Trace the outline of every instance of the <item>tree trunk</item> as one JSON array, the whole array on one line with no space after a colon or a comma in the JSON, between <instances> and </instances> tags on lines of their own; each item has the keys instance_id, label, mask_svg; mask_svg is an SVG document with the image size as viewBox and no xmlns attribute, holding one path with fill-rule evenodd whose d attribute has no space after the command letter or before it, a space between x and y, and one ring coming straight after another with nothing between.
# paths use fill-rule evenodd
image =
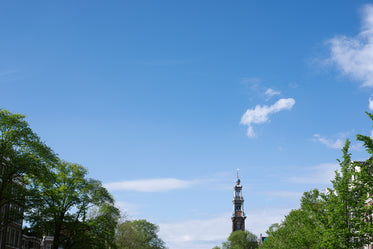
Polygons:
<instances>
[{"instance_id":1,"label":"tree trunk","mask_svg":"<svg viewBox=\"0 0 373 249\"><path fill-rule=\"evenodd\" d=\"M59 243L60 232L60 228L56 228L55 231L53 241L52 249L58 249Z\"/></svg>"},{"instance_id":2,"label":"tree trunk","mask_svg":"<svg viewBox=\"0 0 373 249\"><path fill-rule=\"evenodd\" d=\"M62 228L63 220L63 214L62 216L58 222L58 223L55 224L54 238L53 241L52 249L58 249L60 243L59 239L60 241L60 236Z\"/></svg>"}]
</instances>

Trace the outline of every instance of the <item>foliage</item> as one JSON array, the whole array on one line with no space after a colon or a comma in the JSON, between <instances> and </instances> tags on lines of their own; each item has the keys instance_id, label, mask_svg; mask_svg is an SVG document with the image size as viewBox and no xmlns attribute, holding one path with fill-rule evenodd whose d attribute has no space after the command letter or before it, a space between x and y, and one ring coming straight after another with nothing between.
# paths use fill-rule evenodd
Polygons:
<instances>
[{"instance_id":1,"label":"foliage","mask_svg":"<svg viewBox=\"0 0 373 249\"><path fill-rule=\"evenodd\" d=\"M74 248L81 248L81 241L88 241L94 238L98 238L103 239L99 242L105 245L104 247L97 247L98 241L94 242L96 247L89 248L103 248L107 245L111 245L113 240L116 223L119 216L119 212L114 206L114 201L111 196L98 180L86 179L87 170L80 165L63 161L59 161L55 169L45 173L44 176L34 179L30 183L30 190L35 194L27 199L28 205L39 208L29 210L26 214L27 219L33 229L40 234L54 233L53 249L57 249L59 245L63 245L65 249ZM97 216L88 220L88 214L89 208L98 207L99 211Z\"/></svg>"},{"instance_id":2,"label":"foliage","mask_svg":"<svg viewBox=\"0 0 373 249\"><path fill-rule=\"evenodd\" d=\"M16 183L24 184L23 180L24 174L30 174L39 175L42 170L57 160L57 158L53 151L41 141L37 134L32 131L28 123L24 120L25 116L21 114L13 114L3 109L0 109L0 168L1 172L0 177L0 208L5 205L11 202L21 204L23 199L18 195L15 196L12 189Z\"/></svg>"},{"instance_id":3,"label":"foliage","mask_svg":"<svg viewBox=\"0 0 373 249\"><path fill-rule=\"evenodd\" d=\"M323 224L325 215L324 204L324 196L316 189L304 193L301 200L301 205L300 209L292 210L280 224L276 223L270 226L267 232L268 236L266 241L259 248L269 248L290 249L303 248L316 249L321 248L320 243L323 233Z\"/></svg>"},{"instance_id":4,"label":"foliage","mask_svg":"<svg viewBox=\"0 0 373 249\"><path fill-rule=\"evenodd\" d=\"M96 216L91 218L88 223L91 228L91 232L90 241L94 243L94 245L92 245L88 248L98 248L96 249L106 248L108 244L111 248L115 248L115 232L120 218L120 214L119 210L112 205L105 204L100 207Z\"/></svg>"},{"instance_id":5,"label":"foliage","mask_svg":"<svg viewBox=\"0 0 373 249\"><path fill-rule=\"evenodd\" d=\"M373 192L373 139L369 136L358 134L357 136L357 140L362 142L366 150L370 155L370 158L364 162L355 162L354 165L359 171L357 173L356 179L354 183L355 188L361 193L359 196L359 203L358 210L356 210L356 216L361 218L360 221L361 226L359 226L359 236L360 240L366 244L373 242L373 216L372 218L373 210L372 200ZM367 114L373 122L373 115L367 112ZM362 220L365 222L361 222Z\"/></svg>"},{"instance_id":6,"label":"foliage","mask_svg":"<svg viewBox=\"0 0 373 249\"><path fill-rule=\"evenodd\" d=\"M257 236L248 231L246 231L239 230L231 233L227 240L228 241L226 241L222 243L222 249L253 249L258 248L258 245ZM218 245L212 249L219 249Z\"/></svg>"},{"instance_id":7,"label":"foliage","mask_svg":"<svg viewBox=\"0 0 373 249\"><path fill-rule=\"evenodd\" d=\"M326 193L321 193L316 189L312 191L304 193L301 202L301 208L297 210L292 210L285 218L285 219L275 231L268 231L268 238L261 248L344 248L348 249L353 248L359 248L366 244L367 240L361 232L366 223L362 222L367 214L361 211L365 209L364 197L368 194L358 185L365 185L360 176L360 173L355 171L355 166L351 161L351 155L348 151L350 143L347 138L345 145L342 150L343 154L343 160L339 162L341 167L340 172L336 171L334 180L332 180L333 188L329 188Z\"/></svg>"},{"instance_id":8,"label":"foliage","mask_svg":"<svg viewBox=\"0 0 373 249\"><path fill-rule=\"evenodd\" d=\"M0 213L0 230L4 238L6 233L5 227L10 223L22 219L25 211L25 217L31 227L25 229L31 234L39 236L50 234L54 234L54 249L61 245L66 249L82 248L115 248L115 231L119 218L119 210L114 207L114 199L102 185L100 181L87 178L87 170L80 165L66 162L58 159L55 153L43 142L37 134L32 131L23 114L14 114L0 108L0 210L6 210ZM89 210L95 210L94 215L88 215ZM4 247L5 240L2 240L3 244L0 248Z\"/></svg>"},{"instance_id":9,"label":"foliage","mask_svg":"<svg viewBox=\"0 0 373 249\"><path fill-rule=\"evenodd\" d=\"M248 231L243 231L239 230L232 233L231 234L228 238L228 240L230 243L230 248L233 249L251 249L258 248L257 236Z\"/></svg>"},{"instance_id":10,"label":"foliage","mask_svg":"<svg viewBox=\"0 0 373 249\"><path fill-rule=\"evenodd\" d=\"M343 248L347 249L354 248L360 248L373 242L373 202L372 198L373 192L373 139L368 136L357 134L357 140L363 142L366 150L371 156L368 160L361 162L352 162L349 150L350 141L347 139L342 150L343 154L343 159L338 161L340 165L340 172L336 171L334 180L331 181L333 187L328 189L325 193L320 193L317 189L303 194L300 210L292 210L282 223L278 226L269 228L267 241L260 248ZM373 114L367 113L369 117L373 120Z\"/></svg>"},{"instance_id":11,"label":"foliage","mask_svg":"<svg viewBox=\"0 0 373 249\"><path fill-rule=\"evenodd\" d=\"M284 221L280 225L276 224L272 225L270 229L267 231L268 237L266 241L262 244L260 248L269 248L288 249L292 249L305 248L314 249L319 248L319 240L317 224L314 219L312 215L306 210L299 209L297 210L293 210L286 216Z\"/></svg>"},{"instance_id":12,"label":"foliage","mask_svg":"<svg viewBox=\"0 0 373 249\"><path fill-rule=\"evenodd\" d=\"M321 242L322 246L328 248L360 248L367 244L371 243L373 234L373 224L369 214L373 214L373 206L367 205L371 199L373 192L372 165L372 157L364 162L351 162L351 154L348 152L350 143L347 138L345 145L342 150L343 154L343 161L338 160L341 166L340 173L336 172L335 178L332 182L333 188L328 190L328 192L325 196L325 203L324 207L327 222L324 226L323 238ZM372 155L373 151L373 141L370 137L358 134L356 139L363 142L367 152ZM373 120L372 114L367 113L369 117Z\"/></svg>"},{"instance_id":13,"label":"foliage","mask_svg":"<svg viewBox=\"0 0 373 249\"><path fill-rule=\"evenodd\" d=\"M157 234L159 230L158 226L149 222L145 220L132 220L134 221L127 220L119 225L117 230L116 239L116 244L119 249L164 249L166 248L165 244L162 239L159 238Z\"/></svg>"},{"instance_id":14,"label":"foliage","mask_svg":"<svg viewBox=\"0 0 373 249\"><path fill-rule=\"evenodd\" d=\"M22 219L23 215L17 208L10 209L10 204L14 207L25 209L24 200L27 195L24 178L25 175L33 175L37 177L45 170L56 162L57 158L54 152L43 142L37 134L33 132L29 125L25 120L25 116L21 114L14 114L4 109L0 109L0 210L6 209L6 213L0 212L0 231L4 238L6 232L4 228L10 223ZM3 245L0 245L0 247L4 247L5 240L2 240Z\"/></svg>"},{"instance_id":15,"label":"foliage","mask_svg":"<svg viewBox=\"0 0 373 249\"><path fill-rule=\"evenodd\" d=\"M301 200L301 208L299 209L293 210L286 216L284 221L280 224L276 223L270 226L267 232L268 236L266 241L262 244L260 248L269 248L290 249L303 248L316 249L320 248L320 242L323 231L321 222L325 216L324 209L324 201L321 195L317 189L312 190L314 191L305 192Z\"/></svg>"},{"instance_id":16,"label":"foliage","mask_svg":"<svg viewBox=\"0 0 373 249\"><path fill-rule=\"evenodd\" d=\"M362 217L360 212L362 195L364 195L360 188L356 186L357 181L354 180L354 176L358 173L355 170L355 166L351 161L351 154L348 152L350 143L347 138L345 145L342 150L343 154L343 161L338 160L341 168L340 173L336 171L334 180L332 180L333 188L328 190L327 194L325 194L325 202L323 206L325 213L324 231L321 243L322 246L328 248L349 248L362 247L364 244L364 240L355 240L359 237L359 231L364 224L361 221Z\"/></svg>"},{"instance_id":17,"label":"foliage","mask_svg":"<svg viewBox=\"0 0 373 249\"><path fill-rule=\"evenodd\" d=\"M72 223L72 222L66 224L66 229L74 234L67 235L63 234L61 235L67 237L61 240L66 241L64 242L65 249L92 249L115 248L115 232L120 216L119 210L112 205L108 204L104 204L99 208L94 208L95 211L93 216L89 217L85 223L81 221Z\"/></svg>"}]
</instances>

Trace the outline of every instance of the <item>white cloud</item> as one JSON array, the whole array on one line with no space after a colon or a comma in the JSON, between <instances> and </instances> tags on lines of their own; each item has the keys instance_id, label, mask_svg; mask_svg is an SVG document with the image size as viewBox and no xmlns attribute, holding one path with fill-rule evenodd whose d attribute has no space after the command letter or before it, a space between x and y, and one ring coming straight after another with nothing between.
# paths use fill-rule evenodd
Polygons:
<instances>
[{"instance_id":1,"label":"white cloud","mask_svg":"<svg viewBox=\"0 0 373 249\"><path fill-rule=\"evenodd\" d=\"M319 142L325 145L329 148L336 149L342 149L344 145L344 142L340 139L339 138L335 140L330 139L323 137L318 134L314 134L314 140Z\"/></svg>"},{"instance_id":2,"label":"white cloud","mask_svg":"<svg viewBox=\"0 0 373 249\"><path fill-rule=\"evenodd\" d=\"M281 94L281 93L280 91L276 91L270 88L269 88L265 91L264 95L265 94L268 98L269 99L274 96L277 95Z\"/></svg>"},{"instance_id":3,"label":"white cloud","mask_svg":"<svg viewBox=\"0 0 373 249\"><path fill-rule=\"evenodd\" d=\"M173 178L161 178L157 179L150 179L134 180L108 183L104 185L107 189L111 191L118 190L130 191L149 192L162 192L177 189L182 189L191 187L193 185L198 183L198 181L193 181L181 180Z\"/></svg>"},{"instance_id":4,"label":"white cloud","mask_svg":"<svg viewBox=\"0 0 373 249\"><path fill-rule=\"evenodd\" d=\"M138 204L127 202L119 201L115 203L116 205L122 213L126 216L131 217L131 216L139 214L139 212L140 206Z\"/></svg>"},{"instance_id":5,"label":"white cloud","mask_svg":"<svg viewBox=\"0 0 373 249\"><path fill-rule=\"evenodd\" d=\"M356 37L336 36L329 40L331 53L329 61L336 65L337 67L343 74L348 76L357 81L361 81L363 86L373 87L373 5L366 5L364 8L363 24L361 32Z\"/></svg>"},{"instance_id":6,"label":"white cloud","mask_svg":"<svg viewBox=\"0 0 373 249\"><path fill-rule=\"evenodd\" d=\"M287 99L280 99L274 104L270 106L265 106L267 105L262 106L258 105L253 109L248 109L244 114L241 119L241 124L246 125L248 126L248 130L247 133L248 137L254 137L255 135L254 131L253 130L252 124L259 124L267 122L269 119L269 115L284 110L291 110L295 103L295 101L292 97Z\"/></svg>"},{"instance_id":7,"label":"white cloud","mask_svg":"<svg viewBox=\"0 0 373 249\"><path fill-rule=\"evenodd\" d=\"M265 234L266 230L274 223L280 223L283 219L284 221L284 216L288 214L291 210L292 209L276 208L261 208L263 209L259 209L247 210L246 213L247 217L246 222L246 229L252 232L256 235L259 236L260 233Z\"/></svg>"},{"instance_id":8,"label":"white cloud","mask_svg":"<svg viewBox=\"0 0 373 249\"><path fill-rule=\"evenodd\" d=\"M264 79L254 77L250 78L246 77L240 79L240 83L244 86L247 91L247 95L248 93L251 97L251 101L253 97L263 99L267 101L271 99L274 96L279 95L282 93L278 90L277 90L267 87ZM294 84L290 84L289 87L294 88Z\"/></svg>"},{"instance_id":9,"label":"white cloud","mask_svg":"<svg viewBox=\"0 0 373 249\"><path fill-rule=\"evenodd\" d=\"M369 99L369 110L373 110L373 99L371 96Z\"/></svg>"},{"instance_id":10,"label":"white cloud","mask_svg":"<svg viewBox=\"0 0 373 249\"><path fill-rule=\"evenodd\" d=\"M335 163L325 163L312 167L306 168L303 176L299 175L289 178L290 182L305 184L330 184L331 179L334 179L335 174L335 170L339 170L339 164Z\"/></svg>"},{"instance_id":11,"label":"white cloud","mask_svg":"<svg viewBox=\"0 0 373 249\"><path fill-rule=\"evenodd\" d=\"M201 249L212 248L215 246L221 246L221 243L227 239L232 229L231 213L225 213L210 219L188 220L172 223L163 223L159 224L160 228L159 236L166 242L168 247L174 249ZM246 220L246 229L258 236L260 233L264 234L271 224L281 222L286 214L291 210L289 209L281 209L271 208L269 209L262 209L246 210L247 219Z\"/></svg>"},{"instance_id":12,"label":"white cloud","mask_svg":"<svg viewBox=\"0 0 373 249\"><path fill-rule=\"evenodd\" d=\"M342 149L345 143L346 138L347 138L346 134L341 133L339 136L339 138L333 139L328 138L320 136L319 134L314 134L314 135L312 140L315 141L319 142L323 144L329 148L334 149ZM362 149L362 143L360 142L355 142L350 144L350 150L355 151L361 151Z\"/></svg>"},{"instance_id":13,"label":"white cloud","mask_svg":"<svg viewBox=\"0 0 373 249\"><path fill-rule=\"evenodd\" d=\"M171 248L184 248L180 246L185 246L189 243L197 244L197 242L216 242L225 240L229 236L231 228L231 213L226 213L214 218L202 220L188 220L180 222L161 224L159 224L160 228L160 237L164 239L168 244L172 244ZM193 246L188 248L194 248ZM211 248L214 246L213 244Z\"/></svg>"},{"instance_id":14,"label":"white cloud","mask_svg":"<svg viewBox=\"0 0 373 249\"><path fill-rule=\"evenodd\" d=\"M357 142L355 143L350 146L350 150L353 151L362 151L363 149L363 143L361 142Z\"/></svg>"}]
</instances>

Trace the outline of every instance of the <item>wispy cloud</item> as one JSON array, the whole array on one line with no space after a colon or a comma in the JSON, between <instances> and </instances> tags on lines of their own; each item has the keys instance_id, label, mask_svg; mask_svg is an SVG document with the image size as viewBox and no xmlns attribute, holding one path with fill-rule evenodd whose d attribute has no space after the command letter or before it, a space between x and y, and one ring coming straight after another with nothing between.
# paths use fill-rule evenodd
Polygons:
<instances>
[{"instance_id":1,"label":"wispy cloud","mask_svg":"<svg viewBox=\"0 0 373 249\"><path fill-rule=\"evenodd\" d=\"M287 99L281 99L279 100L274 104L270 106L265 105L263 106L258 105L253 109L248 109L244 114L241 119L240 123L248 126L247 135L249 137L254 137L255 135L254 131L253 130L252 124L259 124L267 122L269 119L269 115L276 113L283 110L291 110L295 103L295 101L292 97Z\"/></svg>"},{"instance_id":2,"label":"wispy cloud","mask_svg":"<svg viewBox=\"0 0 373 249\"><path fill-rule=\"evenodd\" d=\"M230 225L231 221L230 218L232 213L228 213L209 219L205 219L199 220L195 219L191 220L187 220L180 222L160 224L160 233L165 240L170 243L182 243L206 241L217 241L226 239L227 235L229 235L231 227Z\"/></svg>"},{"instance_id":3,"label":"wispy cloud","mask_svg":"<svg viewBox=\"0 0 373 249\"><path fill-rule=\"evenodd\" d=\"M369 99L369 107L368 105L369 109L369 110L373 110L373 100L372 95Z\"/></svg>"},{"instance_id":4,"label":"wispy cloud","mask_svg":"<svg viewBox=\"0 0 373 249\"><path fill-rule=\"evenodd\" d=\"M373 5L366 5L363 10L363 25L359 34L354 37L340 36L336 36L328 41L330 48L330 57L328 61L334 64L343 74L348 76L355 80L362 82L362 86L373 87L373 15Z\"/></svg>"},{"instance_id":5,"label":"wispy cloud","mask_svg":"<svg viewBox=\"0 0 373 249\"><path fill-rule=\"evenodd\" d=\"M282 93L281 92L272 88L267 87L264 80L260 78L254 77L250 78L246 77L240 79L241 84L244 85L244 86L250 95L252 97L264 99L267 101L271 99L274 96L279 95Z\"/></svg>"},{"instance_id":6,"label":"wispy cloud","mask_svg":"<svg viewBox=\"0 0 373 249\"><path fill-rule=\"evenodd\" d=\"M306 168L305 167L303 175L299 174L295 176L289 178L289 181L294 183L309 184L329 184L332 179L334 178L335 174L335 170L339 169L339 165L336 163L326 163L315 166Z\"/></svg>"},{"instance_id":7,"label":"wispy cloud","mask_svg":"<svg viewBox=\"0 0 373 249\"><path fill-rule=\"evenodd\" d=\"M345 141L347 137L346 133L341 133L338 137L333 139L322 136L318 134L314 134L312 140L318 142L319 142L329 148L334 149L339 149L339 150L343 148ZM362 149L362 143L358 142L351 143L350 150L357 151L361 151Z\"/></svg>"},{"instance_id":8,"label":"wispy cloud","mask_svg":"<svg viewBox=\"0 0 373 249\"><path fill-rule=\"evenodd\" d=\"M266 208L258 209L246 210L247 219L246 220L246 229L252 232L258 236L260 233L265 234L266 230L268 230L269 226L274 223L280 223L283 219L284 221L284 216L288 214L291 210L292 209L282 208L278 208L272 207L274 208Z\"/></svg>"},{"instance_id":9,"label":"wispy cloud","mask_svg":"<svg viewBox=\"0 0 373 249\"><path fill-rule=\"evenodd\" d=\"M202 249L211 248L215 246L220 246L222 242L226 240L231 232L231 213L229 212L214 217L209 219L195 219L172 223L160 223L160 237L163 238L169 247L175 249ZM284 219L284 217L291 209L281 209L273 208L267 209L254 209L253 210L247 209L246 212L247 217L246 222L246 229L258 236L260 233L264 234L271 224L279 222Z\"/></svg>"},{"instance_id":10,"label":"wispy cloud","mask_svg":"<svg viewBox=\"0 0 373 249\"><path fill-rule=\"evenodd\" d=\"M339 139L334 140L323 137L318 134L314 134L314 141L317 141L323 144L329 148L336 149L341 149L343 147L344 143L341 139L337 138Z\"/></svg>"},{"instance_id":11,"label":"wispy cloud","mask_svg":"<svg viewBox=\"0 0 373 249\"><path fill-rule=\"evenodd\" d=\"M355 151L362 151L363 149L363 143L361 142L357 142L351 145L350 150Z\"/></svg>"},{"instance_id":12,"label":"wispy cloud","mask_svg":"<svg viewBox=\"0 0 373 249\"><path fill-rule=\"evenodd\" d=\"M117 182L108 183L104 185L108 190L113 191L129 191L150 192L163 192L178 189L183 189L188 188L198 183L198 180L191 181L172 178L161 178L157 179L147 179L133 180Z\"/></svg>"},{"instance_id":13,"label":"wispy cloud","mask_svg":"<svg viewBox=\"0 0 373 249\"><path fill-rule=\"evenodd\" d=\"M276 95L280 95L282 93L279 91L277 91L270 88L268 88L264 93L267 97L269 99Z\"/></svg>"},{"instance_id":14,"label":"wispy cloud","mask_svg":"<svg viewBox=\"0 0 373 249\"><path fill-rule=\"evenodd\" d=\"M128 202L126 202L120 201L115 203L116 205L122 213L126 216L131 216L139 214L140 205L134 203Z\"/></svg>"}]
</instances>

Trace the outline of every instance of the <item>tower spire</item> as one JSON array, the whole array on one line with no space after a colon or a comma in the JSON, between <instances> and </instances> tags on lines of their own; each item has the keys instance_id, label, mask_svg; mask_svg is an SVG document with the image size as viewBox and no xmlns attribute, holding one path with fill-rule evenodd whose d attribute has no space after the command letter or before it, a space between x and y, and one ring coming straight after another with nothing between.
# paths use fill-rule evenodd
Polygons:
<instances>
[{"instance_id":1,"label":"tower spire","mask_svg":"<svg viewBox=\"0 0 373 249\"><path fill-rule=\"evenodd\" d=\"M233 207L232 222L232 232L239 230L245 230L245 220L246 218L243 205L244 201L242 194L242 187L240 183L239 174L239 169L237 169L237 175L236 184L234 187Z\"/></svg>"}]
</instances>

